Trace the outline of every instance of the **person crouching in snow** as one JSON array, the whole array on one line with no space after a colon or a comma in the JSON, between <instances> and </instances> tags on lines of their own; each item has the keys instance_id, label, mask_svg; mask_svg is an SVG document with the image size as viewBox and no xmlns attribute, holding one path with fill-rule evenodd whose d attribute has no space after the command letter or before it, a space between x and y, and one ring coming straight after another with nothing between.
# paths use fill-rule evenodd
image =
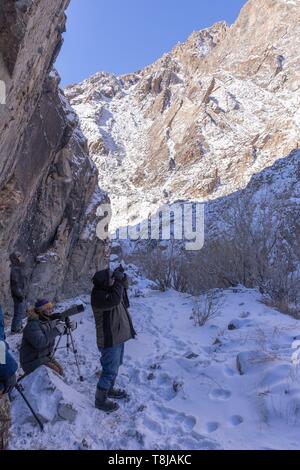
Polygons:
<instances>
[{"instance_id":1,"label":"person crouching in snow","mask_svg":"<svg viewBox=\"0 0 300 470\"><path fill-rule=\"evenodd\" d=\"M128 309L129 303L127 294L128 282L127 276L122 267L116 269L113 273L108 269L97 272L93 279L94 286L91 296L91 303L95 319L97 339L97 345L101 355L101 359L102 373L96 388L95 407L108 413L114 411L119 408L118 404L108 399L109 398L120 399L128 397L126 391L114 388L119 369L123 362L124 350L124 343L129 340L134 338L136 335Z\"/></svg>"},{"instance_id":2,"label":"person crouching in snow","mask_svg":"<svg viewBox=\"0 0 300 470\"><path fill-rule=\"evenodd\" d=\"M53 313L53 304L48 300L38 300L35 305L35 307L28 312L28 320L24 329L20 351L20 360L21 366L27 376L28 375L39 367L44 365L50 368L60 375L64 375L62 366L52 357L55 345L55 338L65 333L65 325L57 320L51 320L51 316Z\"/></svg>"}]
</instances>

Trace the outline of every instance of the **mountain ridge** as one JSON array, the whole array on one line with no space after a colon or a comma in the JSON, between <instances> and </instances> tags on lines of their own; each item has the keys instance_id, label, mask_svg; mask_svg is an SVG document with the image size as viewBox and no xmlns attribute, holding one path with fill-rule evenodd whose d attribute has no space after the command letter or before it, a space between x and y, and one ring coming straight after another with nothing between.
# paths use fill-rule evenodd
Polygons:
<instances>
[{"instance_id":1,"label":"mountain ridge","mask_svg":"<svg viewBox=\"0 0 300 470\"><path fill-rule=\"evenodd\" d=\"M66 93L79 116L81 127L87 139L91 155L99 170L99 184L113 195L126 195L134 206L146 198L149 210L153 212L163 203L181 199L197 199L206 200L218 198L245 187L253 174L258 173L299 146L299 132L300 74L297 65L300 61L295 38L299 29L300 7L282 0L251 0L244 6L238 19L231 27L222 21L207 29L193 33L185 43L175 46L172 51L138 73L117 76L101 72L79 84L66 89Z\"/></svg>"}]
</instances>

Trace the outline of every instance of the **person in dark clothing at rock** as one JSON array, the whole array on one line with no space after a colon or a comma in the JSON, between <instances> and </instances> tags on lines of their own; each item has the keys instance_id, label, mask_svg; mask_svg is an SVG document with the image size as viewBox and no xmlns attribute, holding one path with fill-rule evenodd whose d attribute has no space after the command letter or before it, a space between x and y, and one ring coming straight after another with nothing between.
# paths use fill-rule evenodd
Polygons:
<instances>
[{"instance_id":1,"label":"person in dark clothing at rock","mask_svg":"<svg viewBox=\"0 0 300 470\"><path fill-rule=\"evenodd\" d=\"M20 362L25 374L30 374L39 367L44 365L52 369L60 375L63 375L63 367L52 357L55 345L55 340L57 336L65 333L65 324L60 322L57 320L51 320L51 316L53 313L53 304L48 300L38 300L36 303L34 308L30 310L27 323L24 329L20 351ZM75 324L71 321L71 329L75 328Z\"/></svg>"},{"instance_id":2,"label":"person in dark clothing at rock","mask_svg":"<svg viewBox=\"0 0 300 470\"><path fill-rule=\"evenodd\" d=\"M24 261L22 256L19 252L15 252L10 255L11 267L10 283L11 293L14 304L14 316L12 321L11 330L12 334L20 333L22 330L22 321L25 316L25 301L26 279L26 270Z\"/></svg>"},{"instance_id":3,"label":"person in dark clothing at rock","mask_svg":"<svg viewBox=\"0 0 300 470\"><path fill-rule=\"evenodd\" d=\"M119 369L123 362L124 350L124 343L129 340L134 338L136 335L129 312L128 313L129 303L127 293L128 283L128 279L122 267L120 267L112 273L109 269L97 272L93 279L94 286L91 296L91 303L95 319L97 339L97 345L101 355L102 374L97 385L95 400L95 407L106 412L111 412L116 410L120 407L108 398L120 399L128 397L126 391L114 388Z\"/></svg>"},{"instance_id":4,"label":"person in dark clothing at rock","mask_svg":"<svg viewBox=\"0 0 300 470\"><path fill-rule=\"evenodd\" d=\"M10 404L9 395L15 386L17 381L16 373L18 368L17 363L9 350L8 344L5 342L4 321L2 306L0 304L0 451L6 449L9 439L10 417Z\"/></svg>"},{"instance_id":5,"label":"person in dark clothing at rock","mask_svg":"<svg viewBox=\"0 0 300 470\"><path fill-rule=\"evenodd\" d=\"M16 383L16 373L18 366L15 360L9 350L8 345L5 340L4 324L4 320L2 307L0 304L0 397L5 394L9 394L14 387Z\"/></svg>"},{"instance_id":6,"label":"person in dark clothing at rock","mask_svg":"<svg viewBox=\"0 0 300 470\"><path fill-rule=\"evenodd\" d=\"M12 355L9 350L8 344L6 342L0 341L0 397L5 394L9 394L12 390L16 384L16 374L18 367L17 363Z\"/></svg>"}]
</instances>

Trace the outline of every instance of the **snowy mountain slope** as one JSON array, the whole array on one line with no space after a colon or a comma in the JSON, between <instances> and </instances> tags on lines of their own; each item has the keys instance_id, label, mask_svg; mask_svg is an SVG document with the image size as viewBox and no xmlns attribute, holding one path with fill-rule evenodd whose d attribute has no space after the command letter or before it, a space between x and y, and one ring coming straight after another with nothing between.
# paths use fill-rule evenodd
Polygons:
<instances>
[{"instance_id":1,"label":"snowy mountain slope","mask_svg":"<svg viewBox=\"0 0 300 470\"><path fill-rule=\"evenodd\" d=\"M219 315L201 328L194 326L191 316L193 304L193 297L170 290L164 293L153 290L152 284L136 275L137 269L131 266L130 270L135 280L131 290L132 307L131 311L138 334L138 339L127 343L124 365L118 380L119 385L127 387L131 400L121 403L121 409L113 415L106 415L94 408L94 392L99 373L99 354L96 347L94 321L89 307L81 318L76 338L85 379L84 383L79 383L73 356L61 350L58 358L64 365L67 385L74 390L74 400L77 416L73 424L63 421L47 424L45 433L40 433L37 427L29 423L23 424L23 415L28 412L18 397L13 404L13 425L10 449L256 449L295 449L299 447L300 400L298 367L292 364L292 344L295 338L300 337L299 323L290 317L284 316L261 303L261 296L255 291L242 288L219 291L222 304ZM41 396L37 390L36 401L47 400L47 396ZM9 338L16 351L18 340ZM237 330L228 329L228 324L234 324ZM240 375L237 366L237 355L240 371L245 375Z\"/></svg>"},{"instance_id":2,"label":"snowy mountain slope","mask_svg":"<svg viewBox=\"0 0 300 470\"><path fill-rule=\"evenodd\" d=\"M221 197L246 187L251 177L298 147L300 119L299 110L300 95L299 54L296 39L299 35L300 4L275 0L250 0L243 9L236 23L230 27L221 22L206 30L194 32L186 42L178 45L154 64L136 73L118 77L107 73L99 73L77 85L67 88L66 93L79 116L82 129L88 141L91 154L99 169L100 185L110 193L115 213L116 225L122 225L123 208L118 199L122 195L129 197L130 217L138 219L155 210L162 204L180 199L194 199L209 200Z\"/></svg>"}]
</instances>

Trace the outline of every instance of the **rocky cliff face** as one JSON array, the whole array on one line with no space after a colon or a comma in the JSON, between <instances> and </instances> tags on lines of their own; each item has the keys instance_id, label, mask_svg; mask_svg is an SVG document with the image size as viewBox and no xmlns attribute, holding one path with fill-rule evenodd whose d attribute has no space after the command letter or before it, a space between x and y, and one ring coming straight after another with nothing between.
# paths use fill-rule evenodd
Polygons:
<instances>
[{"instance_id":1,"label":"rocky cliff face","mask_svg":"<svg viewBox=\"0 0 300 470\"><path fill-rule=\"evenodd\" d=\"M8 256L12 250L17 249L22 252L27 261L29 284L28 296L31 301L38 296L48 297L72 296L89 288L92 271L105 263L103 244L94 236L97 221L96 212L99 203L106 197L98 188L98 174L95 166L89 157L85 138L79 129L76 116L59 88L59 77L52 67L60 48L66 20L64 12L69 0L54 0L50 2L26 0L18 1L2 0L0 8L0 79L6 83L6 103L0 105L0 302L8 305L9 276L10 270Z\"/></svg>"},{"instance_id":2,"label":"rocky cliff face","mask_svg":"<svg viewBox=\"0 0 300 470\"><path fill-rule=\"evenodd\" d=\"M92 157L100 170L100 184L110 192L116 211L115 225L122 225L122 214L116 196L123 195L129 197L132 221L142 218L150 211L154 211L162 204L181 199L215 200L245 188L253 175L258 174L281 157L287 156L299 146L300 62L297 39L300 33L300 2L279 0L249 0L236 22L231 27L221 22L206 30L193 33L186 43L180 44L154 64L139 72L119 77L105 73L99 73L80 84L68 88L66 92L79 116L82 130L87 138Z\"/></svg>"}]
</instances>

